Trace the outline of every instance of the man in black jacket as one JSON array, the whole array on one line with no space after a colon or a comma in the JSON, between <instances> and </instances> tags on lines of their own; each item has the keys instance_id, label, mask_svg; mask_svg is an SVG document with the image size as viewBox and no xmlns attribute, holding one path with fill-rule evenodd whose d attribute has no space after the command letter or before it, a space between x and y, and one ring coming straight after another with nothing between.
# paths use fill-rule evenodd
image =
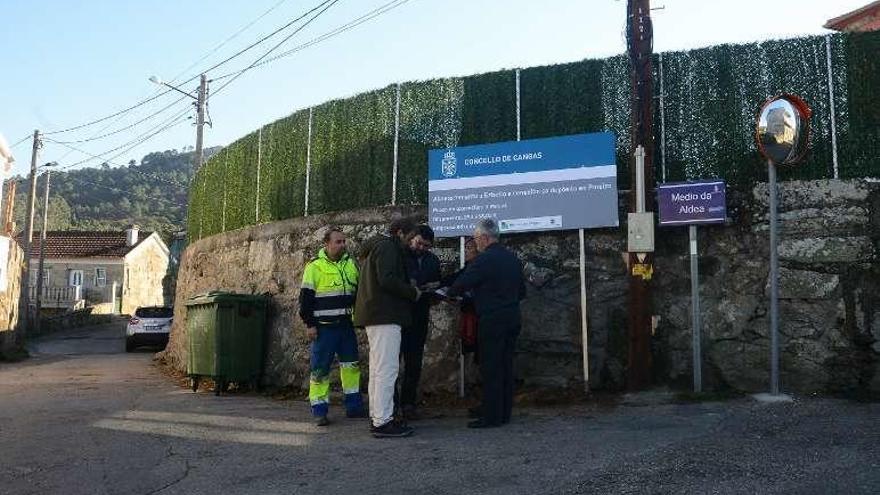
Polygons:
<instances>
[{"instance_id":1,"label":"man in black jacket","mask_svg":"<svg viewBox=\"0 0 880 495\"><path fill-rule=\"evenodd\" d=\"M403 437L414 433L411 428L396 424L393 420L395 383L398 377L402 327L412 324L412 304L418 300L420 295L418 288L411 284L406 271L405 251L404 242L415 228L415 222L406 218L401 218L391 223L387 232L367 242L363 247L365 258L360 271L360 280L354 309L354 326L365 327L370 346L369 369L369 398L372 432L375 437Z\"/></svg>"},{"instance_id":2,"label":"man in black jacket","mask_svg":"<svg viewBox=\"0 0 880 495\"><path fill-rule=\"evenodd\" d=\"M467 424L471 428L497 427L510 421L514 386L513 361L515 341L520 331L521 319L519 303L525 296L525 287L521 263L514 254L498 243L499 229L496 220L486 218L478 222L474 236L479 254L450 287L448 295L453 297L461 295L468 290L472 290L478 319L478 343L480 350L480 368L483 388L482 417Z\"/></svg>"},{"instance_id":3,"label":"man in black jacket","mask_svg":"<svg viewBox=\"0 0 880 495\"><path fill-rule=\"evenodd\" d=\"M400 404L405 418L411 420L419 419L416 407L418 389L422 368L424 349L428 332L431 298L423 296L413 305L413 316L411 325L404 327L402 334L401 354L404 365L400 396ZM407 269L408 275L412 283L420 288L429 289L440 282L440 259L431 252L434 240L434 231L427 225L419 225L408 242Z\"/></svg>"}]
</instances>

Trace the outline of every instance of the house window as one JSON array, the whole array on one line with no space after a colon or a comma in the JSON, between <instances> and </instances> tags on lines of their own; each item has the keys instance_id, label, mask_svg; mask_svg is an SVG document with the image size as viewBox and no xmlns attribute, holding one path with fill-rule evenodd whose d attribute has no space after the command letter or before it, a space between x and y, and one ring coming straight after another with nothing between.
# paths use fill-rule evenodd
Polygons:
<instances>
[{"instance_id":1,"label":"house window","mask_svg":"<svg viewBox=\"0 0 880 495\"><path fill-rule=\"evenodd\" d=\"M105 268L95 268L95 287L105 287L107 280L107 273Z\"/></svg>"},{"instance_id":2,"label":"house window","mask_svg":"<svg viewBox=\"0 0 880 495\"><path fill-rule=\"evenodd\" d=\"M69 285L72 286L83 286L83 270L70 270Z\"/></svg>"}]
</instances>

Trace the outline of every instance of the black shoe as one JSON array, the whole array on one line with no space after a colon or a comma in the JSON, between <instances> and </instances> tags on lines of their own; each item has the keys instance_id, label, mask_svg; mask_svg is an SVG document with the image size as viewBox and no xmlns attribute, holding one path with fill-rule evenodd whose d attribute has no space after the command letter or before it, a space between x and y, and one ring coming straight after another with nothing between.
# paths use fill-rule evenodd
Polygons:
<instances>
[{"instance_id":1,"label":"black shoe","mask_svg":"<svg viewBox=\"0 0 880 495\"><path fill-rule=\"evenodd\" d=\"M468 418L473 419L477 419L482 418L482 407L480 406L476 406L468 409Z\"/></svg>"},{"instance_id":2,"label":"black shoe","mask_svg":"<svg viewBox=\"0 0 880 495\"><path fill-rule=\"evenodd\" d=\"M325 416L321 416L317 418L316 419L315 425L321 427L328 426L330 423L327 417Z\"/></svg>"},{"instance_id":3,"label":"black shoe","mask_svg":"<svg viewBox=\"0 0 880 495\"><path fill-rule=\"evenodd\" d=\"M483 419L477 419L479 420L472 421L467 424L468 428L476 429L483 428L495 428L501 426L500 424L496 423L491 423L487 422Z\"/></svg>"},{"instance_id":4,"label":"black shoe","mask_svg":"<svg viewBox=\"0 0 880 495\"><path fill-rule=\"evenodd\" d=\"M346 413L346 417L349 418L367 418L368 416L367 412L364 410L360 410L358 411L347 411Z\"/></svg>"},{"instance_id":5,"label":"black shoe","mask_svg":"<svg viewBox=\"0 0 880 495\"><path fill-rule=\"evenodd\" d=\"M371 433L376 438L391 438L406 437L412 435L414 431L413 428L399 425L395 421L391 421L379 427L371 427Z\"/></svg>"}]
</instances>

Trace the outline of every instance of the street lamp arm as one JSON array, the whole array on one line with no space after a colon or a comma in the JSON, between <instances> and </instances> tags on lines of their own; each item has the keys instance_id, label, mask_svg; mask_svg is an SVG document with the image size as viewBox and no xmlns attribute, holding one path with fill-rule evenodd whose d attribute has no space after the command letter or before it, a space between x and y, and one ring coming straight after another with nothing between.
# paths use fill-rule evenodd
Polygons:
<instances>
[{"instance_id":1,"label":"street lamp arm","mask_svg":"<svg viewBox=\"0 0 880 495\"><path fill-rule=\"evenodd\" d=\"M180 89L174 86L164 82L160 82L160 84L180 93L185 95L195 100L198 100L197 96L194 95L190 93Z\"/></svg>"},{"instance_id":2,"label":"street lamp arm","mask_svg":"<svg viewBox=\"0 0 880 495\"><path fill-rule=\"evenodd\" d=\"M180 89L177 87L163 81L154 75L149 78L149 81L159 85L165 86L171 89L187 96L196 100L198 100L198 97L190 93Z\"/></svg>"}]
</instances>

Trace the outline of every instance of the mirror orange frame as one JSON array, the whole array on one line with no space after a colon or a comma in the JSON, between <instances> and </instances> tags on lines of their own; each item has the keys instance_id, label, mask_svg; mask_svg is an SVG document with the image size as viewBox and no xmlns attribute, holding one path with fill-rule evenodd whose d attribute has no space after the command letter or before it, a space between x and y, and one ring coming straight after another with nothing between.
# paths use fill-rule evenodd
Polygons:
<instances>
[{"instance_id":1,"label":"mirror orange frame","mask_svg":"<svg viewBox=\"0 0 880 495\"><path fill-rule=\"evenodd\" d=\"M799 114L800 121L803 127L802 131L799 135L798 143L800 144L800 148L795 155L781 163L774 163L777 165L793 165L802 161L805 157L809 148L808 144L810 136L810 119L813 112L805 100L798 96L793 94L784 93L767 99L760 107L757 114L756 122L760 122L761 116L768 105L778 100L785 100L789 102ZM755 133L755 141L759 151L766 161L772 161L767 154L760 137L760 132L756 124Z\"/></svg>"}]
</instances>

